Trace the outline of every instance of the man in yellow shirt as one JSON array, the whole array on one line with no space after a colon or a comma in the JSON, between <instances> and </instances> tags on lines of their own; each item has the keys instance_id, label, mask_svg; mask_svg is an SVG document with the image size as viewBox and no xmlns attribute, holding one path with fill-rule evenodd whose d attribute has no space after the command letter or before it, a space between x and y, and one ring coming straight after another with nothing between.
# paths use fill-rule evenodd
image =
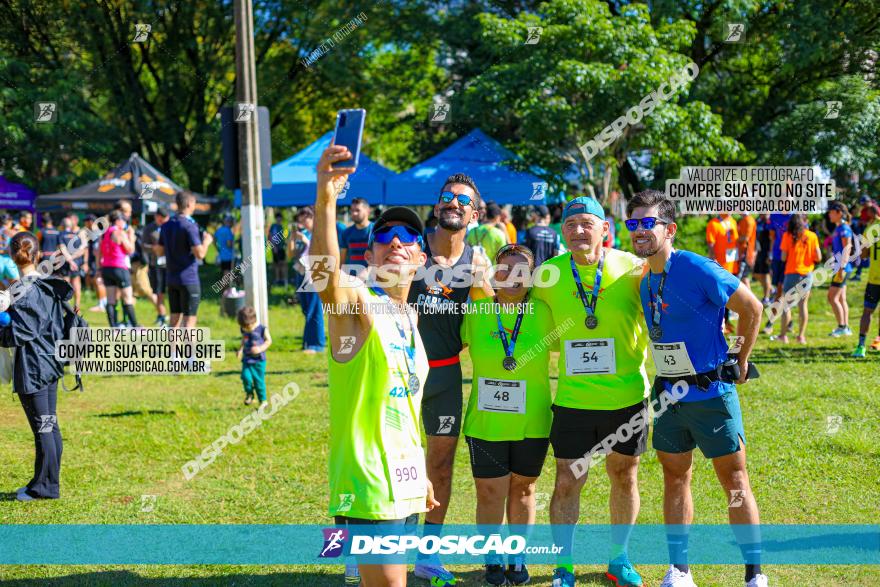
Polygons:
<instances>
[{"instance_id":1,"label":"man in yellow shirt","mask_svg":"<svg viewBox=\"0 0 880 587\"><path fill-rule=\"evenodd\" d=\"M560 279L553 287L534 287L532 296L550 306L553 325L560 338L559 374L550 439L556 461L556 479L550 510L555 543L563 548L554 573L554 585L569 587L575 585L571 554L573 526L578 521L580 493L585 483L591 458L598 453L606 454L606 469L611 485L609 502L613 541L607 575L620 587L642 585L642 580L628 560L627 543L639 509L637 474L640 454L645 451L647 440L647 397L649 388L645 367L647 343L639 291L644 262L631 254L601 246L610 226L600 205L594 198L578 197L567 204L562 215L562 234L569 252L544 262L559 269ZM628 439L610 442L621 425L641 418L642 422Z\"/></svg>"}]
</instances>

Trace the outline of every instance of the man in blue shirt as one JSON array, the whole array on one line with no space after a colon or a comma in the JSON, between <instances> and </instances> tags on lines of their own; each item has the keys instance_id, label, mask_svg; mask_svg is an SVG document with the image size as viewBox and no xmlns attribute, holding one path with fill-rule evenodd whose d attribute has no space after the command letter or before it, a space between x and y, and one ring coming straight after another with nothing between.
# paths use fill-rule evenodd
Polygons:
<instances>
[{"instance_id":1,"label":"man in blue shirt","mask_svg":"<svg viewBox=\"0 0 880 587\"><path fill-rule=\"evenodd\" d=\"M232 269L235 253L235 237L232 228L234 221L232 214L225 214L223 224L216 232L214 237L216 246L218 250L218 256L221 272L224 278ZM231 284L231 280L221 279L225 285L224 290Z\"/></svg>"},{"instance_id":2,"label":"man in blue shirt","mask_svg":"<svg viewBox=\"0 0 880 587\"><path fill-rule=\"evenodd\" d=\"M664 472L664 512L671 565L661 587L695 587L687 562L687 529L694 519L690 485L694 447L698 447L712 461L717 477L730 496L729 519L746 564L745 587L767 587L768 581L759 568L761 551L758 508L751 490L746 468L745 437L736 385L745 383L748 376L748 359L756 340L763 306L746 285L714 261L691 252L673 250L673 242L677 230L674 203L661 192L650 190L636 194L627 204L627 225L636 254L648 261L650 271L642 280L640 291L643 309L652 341L650 345L658 375L654 389L671 391L672 384L682 380L688 384L687 393L669 408L655 415L653 444ZM726 307L738 313L738 351L729 356L722 328Z\"/></svg>"},{"instance_id":3,"label":"man in blue shirt","mask_svg":"<svg viewBox=\"0 0 880 587\"><path fill-rule=\"evenodd\" d=\"M556 231L549 227L550 217L549 209L543 205L536 206L536 224L527 230L525 237L525 246L531 250L534 256L536 268L548 259L558 255L562 249L560 236ZM609 223L609 231L611 224Z\"/></svg>"},{"instance_id":4,"label":"man in blue shirt","mask_svg":"<svg viewBox=\"0 0 880 587\"><path fill-rule=\"evenodd\" d=\"M783 293L783 285L785 270L785 264L782 259L781 244L782 238L787 229L791 214L785 214L775 213L770 215L770 224L769 228L772 236L771 273L772 284L775 288L774 301L780 300ZM764 328L764 334L772 334L772 321L768 320Z\"/></svg>"},{"instance_id":5,"label":"man in blue shirt","mask_svg":"<svg viewBox=\"0 0 880 587\"><path fill-rule=\"evenodd\" d=\"M198 271L198 260L203 260L214 238L207 232L202 235L200 229L191 215L195 208L196 200L192 193L180 192L176 195L177 215L161 226L159 242L154 249L159 257L166 256L166 276L172 328L195 328L197 320L197 314L201 293Z\"/></svg>"},{"instance_id":6,"label":"man in blue shirt","mask_svg":"<svg viewBox=\"0 0 880 587\"><path fill-rule=\"evenodd\" d=\"M354 198L351 203L350 212L353 224L342 231L339 245L342 258L342 263L358 265L366 267L367 263L363 254L367 250L369 237L373 224L369 221L370 213L370 205L363 198Z\"/></svg>"}]
</instances>

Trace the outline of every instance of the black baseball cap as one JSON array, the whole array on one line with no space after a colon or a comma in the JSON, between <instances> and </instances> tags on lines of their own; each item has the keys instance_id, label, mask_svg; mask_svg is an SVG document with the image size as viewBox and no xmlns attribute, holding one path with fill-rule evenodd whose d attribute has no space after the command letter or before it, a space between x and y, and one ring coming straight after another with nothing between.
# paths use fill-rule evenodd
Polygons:
<instances>
[{"instance_id":1,"label":"black baseball cap","mask_svg":"<svg viewBox=\"0 0 880 587\"><path fill-rule=\"evenodd\" d=\"M536 212L542 217L548 216L550 213L548 207L545 205L539 205L535 207Z\"/></svg>"},{"instance_id":2,"label":"black baseball cap","mask_svg":"<svg viewBox=\"0 0 880 587\"><path fill-rule=\"evenodd\" d=\"M373 240L373 234L382 227L391 222L401 222L414 230L421 236L424 231L424 224L415 211L407 207L399 206L395 206L385 209L374 222L371 231L369 239L369 245L372 246Z\"/></svg>"}]
</instances>

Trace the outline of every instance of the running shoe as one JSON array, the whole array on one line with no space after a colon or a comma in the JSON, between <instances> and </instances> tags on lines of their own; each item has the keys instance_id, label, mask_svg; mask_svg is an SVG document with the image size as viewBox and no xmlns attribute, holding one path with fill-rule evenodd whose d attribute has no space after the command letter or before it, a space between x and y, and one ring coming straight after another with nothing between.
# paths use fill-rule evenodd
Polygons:
<instances>
[{"instance_id":1,"label":"running shoe","mask_svg":"<svg viewBox=\"0 0 880 587\"><path fill-rule=\"evenodd\" d=\"M690 572L685 573L671 565L662 582L660 587L696 587Z\"/></svg>"},{"instance_id":2,"label":"running shoe","mask_svg":"<svg viewBox=\"0 0 880 587\"><path fill-rule=\"evenodd\" d=\"M22 492L16 494L16 500L19 501L24 502L35 501L36 499L37 498L30 496L26 491L22 491Z\"/></svg>"},{"instance_id":3,"label":"running shoe","mask_svg":"<svg viewBox=\"0 0 880 587\"><path fill-rule=\"evenodd\" d=\"M575 575L562 567L560 567L554 570L551 586L554 587L575 587Z\"/></svg>"},{"instance_id":4,"label":"running shoe","mask_svg":"<svg viewBox=\"0 0 880 587\"><path fill-rule=\"evenodd\" d=\"M445 569L437 557L429 557L416 562L415 567L415 576L429 581L432 587L450 587L456 584L456 580L452 573Z\"/></svg>"},{"instance_id":5,"label":"running shoe","mask_svg":"<svg viewBox=\"0 0 880 587\"><path fill-rule=\"evenodd\" d=\"M610 562L605 576L614 583L618 587L638 587L643 584L641 576L636 571L624 553Z\"/></svg>"},{"instance_id":6,"label":"running shoe","mask_svg":"<svg viewBox=\"0 0 880 587\"><path fill-rule=\"evenodd\" d=\"M877 336L870 345L871 349L880 351L880 336Z\"/></svg>"},{"instance_id":7,"label":"running shoe","mask_svg":"<svg viewBox=\"0 0 880 587\"><path fill-rule=\"evenodd\" d=\"M254 399L254 398L253 394L247 394L245 399L244 402L245 405L249 405L253 403Z\"/></svg>"},{"instance_id":8,"label":"running shoe","mask_svg":"<svg viewBox=\"0 0 880 587\"><path fill-rule=\"evenodd\" d=\"M359 572L357 564L345 564L345 570L344 581L345 585L356 586L360 584L360 579Z\"/></svg>"},{"instance_id":9,"label":"running shoe","mask_svg":"<svg viewBox=\"0 0 880 587\"><path fill-rule=\"evenodd\" d=\"M761 302L764 307L766 307L770 305L771 304L771 300L770 299L765 297L766 298L762 298Z\"/></svg>"},{"instance_id":10,"label":"running shoe","mask_svg":"<svg viewBox=\"0 0 880 587\"><path fill-rule=\"evenodd\" d=\"M857 345L854 351L851 355L851 357L860 358L866 358L866 347L863 345Z\"/></svg>"},{"instance_id":11,"label":"running shoe","mask_svg":"<svg viewBox=\"0 0 880 587\"><path fill-rule=\"evenodd\" d=\"M747 583L745 587L769 587L769 581L767 576L762 574L757 574L752 580Z\"/></svg>"},{"instance_id":12,"label":"running shoe","mask_svg":"<svg viewBox=\"0 0 880 587\"><path fill-rule=\"evenodd\" d=\"M846 328L836 327L829 335L829 336L834 337L840 337L845 335L847 329Z\"/></svg>"},{"instance_id":13,"label":"running shoe","mask_svg":"<svg viewBox=\"0 0 880 587\"><path fill-rule=\"evenodd\" d=\"M530 583L530 577L526 565L523 563L519 562L515 564L509 564L507 569L505 572L508 584L513 585L524 585Z\"/></svg>"},{"instance_id":14,"label":"running shoe","mask_svg":"<svg viewBox=\"0 0 880 587\"><path fill-rule=\"evenodd\" d=\"M485 569L484 582L493 586L502 586L507 584L507 578L505 574L503 566L499 564L486 564Z\"/></svg>"}]
</instances>

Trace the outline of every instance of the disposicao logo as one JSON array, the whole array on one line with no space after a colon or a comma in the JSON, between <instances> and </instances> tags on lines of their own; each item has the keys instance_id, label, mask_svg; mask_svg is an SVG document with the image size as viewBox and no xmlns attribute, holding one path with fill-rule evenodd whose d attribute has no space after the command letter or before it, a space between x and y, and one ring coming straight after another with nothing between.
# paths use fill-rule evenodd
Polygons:
<instances>
[{"instance_id":1,"label":"disposicao logo","mask_svg":"<svg viewBox=\"0 0 880 587\"><path fill-rule=\"evenodd\" d=\"M317 556L320 558L337 558L343 553L345 544L348 538L348 530L336 528L326 528L322 530L324 538L324 544L321 553Z\"/></svg>"}]
</instances>

